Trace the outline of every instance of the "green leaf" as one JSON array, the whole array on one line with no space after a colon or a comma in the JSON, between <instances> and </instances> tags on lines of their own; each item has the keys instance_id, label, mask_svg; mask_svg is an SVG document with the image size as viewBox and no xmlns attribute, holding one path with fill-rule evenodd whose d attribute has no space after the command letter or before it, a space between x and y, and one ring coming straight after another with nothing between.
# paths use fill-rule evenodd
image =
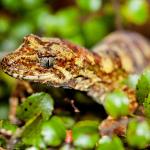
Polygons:
<instances>
[{"instance_id":1,"label":"green leaf","mask_svg":"<svg viewBox=\"0 0 150 150\"><path fill-rule=\"evenodd\" d=\"M8 37L2 41L1 46L1 50L3 51L7 49L9 51L13 50L11 49L16 49L18 45L19 45L18 40L17 40L13 37Z\"/></svg>"},{"instance_id":2,"label":"green leaf","mask_svg":"<svg viewBox=\"0 0 150 150\"><path fill-rule=\"evenodd\" d=\"M10 36L16 39L21 39L25 36L33 32L34 28L34 27L33 23L32 25L30 21L21 21L17 23L16 23L12 29L11 27Z\"/></svg>"},{"instance_id":3,"label":"green leaf","mask_svg":"<svg viewBox=\"0 0 150 150\"><path fill-rule=\"evenodd\" d=\"M55 15L57 16L54 16L57 22L56 21L57 32L60 36L64 38L68 38L78 35L80 30L79 19L79 14L80 16L78 9L77 9L73 7L69 7L71 8L64 9L60 11L57 11L59 12Z\"/></svg>"},{"instance_id":4,"label":"green leaf","mask_svg":"<svg viewBox=\"0 0 150 150\"><path fill-rule=\"evenodd\" d=\"M85 21L82 27L82 30L84 31L82 31L86 40L86 43L87 47L91 47L92 46L101 40L108 33L109 29L106 19L107 18L101 17L94 17L96 18L91 18Z\"/></svg>"},{"instance_id":5,"label":"green leaf","mask_svg":"<svg viewBox=\"0 0 150 150\"><path fill-rule=\"evenodd\" d=\"M149 16L148 3L146 0L127 0L125 4L123 5L122 9L122 13L124 17L126 20L136 24L140 25L146 22L147 21Z\"/></svg>"},{"instance_id":6,"label":"green leaf","mask_svg":"<svg viewBox=\"0 0 150 150\"><path fill-rule=\"evenodd\" d=\"M0 147L6 148L6 140L4 138L0 137Z\"/></svg>"},{"instance_id":7,"label":"green leaf","mask_svg":"<svg viewBox=\"0 0 150 150\"><path fill-rule=\"evenodd\" d=\"M24 150L40 150L40 149L34 146L30 147L29 147Z\"/></svg>"},{"instance_id":8,"label":"green leaf","mask_svg":"<svg viewBox=\"0 0 150 150\"><path fill-rule=\"evenodd\" d=\"M39 13L41 14L38 14L37 23L37 24L39 28L39 30L43 30L41 31L46 35L51 36L55 34L58 29L57 26L57 17L56 17L48 12L47 10L44 10Z\"/></svg>"},{"instance_id":9,"label":"green leaf","mask_svg":"<svg viewBox=\"0 0 150 150\"><path fill-rule=\"evenodd\" d=\"M30 9L34 10L32 9L37 9L37 8L42 6L40 5L42 5L44 0L23 0L21 1L22 3L23 8Z\"/></svg>"},{"instance_id":10,"label":"green leaf","mask_svg":"<svg viewBox=\"0 0 150 150\"><path fill-rule=\"evenodd\" d=\"M129 102L128 98L126 94L119 90L115 90L114 92L110 93L107 94L105 100L104 107L107 113L113 117L117 118L118 117L126 115L129 113Z\"/></svg>"},{"instance_id":11,"label":"green leaf","mask_svg":"<svg viewBox=\"0 0 150 150\"><path fill-rule=\"evenodd\" d=\"M143 103L145 115L149 118L150 118L150 95L149 93L148 98L145 98L144 103Z\"/></svg>"},{"instance_id":12,"label":"green leaf","mask_svg":"<svg viewBox=\"0 0 150 150\"><path fill-rule=\"evenodd\" d=\"M9 108L8 104L4 103L0 103L0 119L7 119L8 118ZM6 87L4 90L6 91ZM1 90L0 93L1 95Z\"/></svg>"},{"instance_id":13,"label":"green leaf","mask_svg":"<svg viewBox=\"0 0 150 150\"><path fill-rule=\"evenodd\" d=\"M76 131L77 130L78 132L79 129L84 130L93 131L91 132L95 131L93 132L97 131L99 123L98 121L84 120L86 121L80 121L74 125L73 130Z\"/></svg>"},{"instance_id":14,"label":"green leaf","mask_svg":"<svg viewBox=\"0 0 150 150\"><path fill-rule=\"evenodd\" d=\"M144 100L146 99L144 98L147 98L150 91L150 70L145 70L141 76L140 77L137 84L136 91L137 98L139 103L142 104L143 104Z\"/></svg>"},{"instance_id":15,"label":"green leaf","mask_svg":"<svg viewBox=\"0 0 150 150\"><path fill-rule=\"evenodd\" d=\"M36 116L28 121L23 128L23 131L21 135L21 140L22 144L29 145L37 146L38 147L43 148L45 147L45 143L44 143L41 135L41 131L43 120L41 115L37 116Z\"/></svg>"},{"instance_id":16,"label":"green leaf","mask_svg":"<svg viewBox=\"0 0 150 150\"><path fill-rule=\"evenodd\" d=\"M36 115L40 114L41 112L43 119L47 120L51 115L54 108L54 104L53 100L49 94L42 92L41 93L37 93L33 94L26 99L17 109L17 117L22 120L28 120Z\"/></svg>"},{"instance_id":17,"label":"green leaf","mask_svg":"<svg viewBox=\"0 0 150 150\"><path fill-rule=\"evenodd\" d=\"M8 31L9 27L10 27L10 23L9 19L4 17L0 17L0 34L2 34Z\"/></svg>"},{"instance_id":18,"label":"green leaf","mask_svg":"<svg viewBox=\"0 0 150 150\"><path fill-rule=\"evenodd\" d=\"M76 34L78 35L74 35L68 38L68 40L76 44L80 45L84 45L85 43L83 35L79 33Z\"/></svg>"},{"instance_id":19,"label":"green leaf","mask_svg":"<svg viewBox=\"0 0 150 150\"><path fill-rule=\"evenodd\" d=\"M98 124L100 124L96 121L92 121L86 120L88 121L81 121L76 124L75 125L72 130L73 132L73 144L78 147L80 148L89 149L93 149L95 146L99 138L98 128Z\"/></svg>"},{"instance_id":20,"label":"green leaf","mask_svg":"<svg viewBox=\"0 0 150 150\"><path fill-rule=\"evenodd\" d=\"M21 7L21 5L20 1L16 0L3 0L1 1L4 7L5 7L9 10L15 11L20 9L19 8Z\"/></svg>"},{"instance_id":21,"label":"green leaf","mask_svg":"<svg viewBox=\"0 0 150 150\"><path fill-rule=\"evenodd\" d=\"M4 129L10 131L14 133L16 130L17 128L18 127L7 120L0 120L0 129Z\"/></svg>"},{"instance_id":22,"label":"green leaf","mask_svg":"<svg viewBox=\"0 0 150 150\"><path fill-rule=\"evenodd\" d=\"M131 76L130 74L125 82L126 85L127 83L128 87L134 88L132 89L136 89L137 83L138 83L139 75L135 74L132 74Z\"/></svg>"},{"instance_id":23,"label":"green leaf","mask_svg":"<svg viewBox=\"0 0 150 150\"><path fill-rule=\"evenodd\" d=\"M61 119L67 129L71 129L74 124L75 124L75 120L70 116L60 116L59 118Z\"/></svg>"},{"instance_id":24,"label":"green leaf","mask_svg":"<svg viewBox=\"0 0 150 150\"><path fill-rule=\"evenodd\" d=\"M103 136L99 141L98 148L97 146L96 150L124 150L123 144L122 144L121 140L117 137L115 136L111 138L107 136Z\"/></svg>"},{"instance_id":25,"label":"green leaf","mask_svg":"<svg viewBox=\"0 0 150 150\"><path fill-rule=\"evenodd\" d=\"M45 143L50 146L59 146L64 140L66 136L66 131L65 127L63 123L59 117L53 116L55 117L53 117L48 121L44 122L42 126L42 130L41 133L43 137Z\"/></svg>"},{"instance_id":26,"label":"green leaf","mask_svg":"<svg viewBox=\"0 0 150 150\"><path fill-rule=\"evenodd\" d=\"M149 125L146 121L140 122L137 121L137 120L133 120L129 123L127 131L127 140L129 145L140 148L145 148L150 141L150 129Z\"/></svg>"},{"instance_id":27,"label":"green leaf","mask_svg":"<svg viewBox=\"0 0 150 150\"><path fill-rule=\"evenodd\" d=\"M80 8L86 11L94 11L92 12L97 11L100 9L100 8L102 4L102 1L100 0L77 0L77 3Z\"/></svg>"},{"instance_id":28,"label":"green leaf","mask_svg":"<svg viewBox=\"0 0 150 150\"><path fill-rule=\"evenodd\" d=\"M64 144L66 145L61 146L59 150L77 150L79 149L74 149L74 147L73 146L69 144Z\"/></svg>"}]
</instances>

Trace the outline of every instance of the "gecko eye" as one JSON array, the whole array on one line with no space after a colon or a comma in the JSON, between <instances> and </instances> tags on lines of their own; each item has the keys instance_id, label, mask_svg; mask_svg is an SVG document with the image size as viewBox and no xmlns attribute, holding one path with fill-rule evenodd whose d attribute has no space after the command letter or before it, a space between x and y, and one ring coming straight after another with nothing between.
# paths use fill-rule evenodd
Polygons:
<instances>
[{"instance_id":1,"label":"gecko eye","mask_svg":"<svg viewBox=\"0 0 150 150\"><path fill-rule=\"evenodd\" d=\"M48 68L53 66L54 62L54 57L42 57L38 59L40 60L39 61L42 67L44 67Z\"/></svg>"}]
</instances>

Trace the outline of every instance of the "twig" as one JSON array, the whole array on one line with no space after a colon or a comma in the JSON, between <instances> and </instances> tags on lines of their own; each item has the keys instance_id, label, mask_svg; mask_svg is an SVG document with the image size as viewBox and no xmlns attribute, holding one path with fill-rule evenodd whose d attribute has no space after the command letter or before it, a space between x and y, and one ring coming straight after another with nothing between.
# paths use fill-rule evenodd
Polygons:
<instances>
[{"instance_id":1,"label":"twig","mask_svg":"<svg viewBox=\"0 0 150 150\"><path fill-rule=\"evenodd\" d=\"M67 98L63 99L70 104L71 104L72 108L73 108L75 113L79 113L81 111L75 106L74 102L76 101L72 100L71 100Z\"/></svg>"}]
</instances>

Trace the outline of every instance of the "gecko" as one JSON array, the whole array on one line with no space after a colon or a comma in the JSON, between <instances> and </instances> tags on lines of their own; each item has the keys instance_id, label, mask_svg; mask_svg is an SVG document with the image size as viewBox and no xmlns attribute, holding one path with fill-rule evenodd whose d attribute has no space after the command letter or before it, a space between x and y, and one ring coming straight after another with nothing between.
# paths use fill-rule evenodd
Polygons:
<instances>
[{"instance_id":1,"label":"gecko","mask_svg":"<svg viewBox=\"0 0 150 150\"><path fill-rule=\"evenodd\" d=\"M67 40L62 39L58 38L53 38L41 37L31 34L25 37L22 44L16 50L9 54L4 57L1 62L1 67L4 72L13 77L18 79L25 80L32 82L36 82L42 84L46 84L55 87L70 88L75 90L84 91L95 100L98 104L103 104L106 94L118 88L122 88L120 83L130 74L137 73L141 72L148 64L150 57L150 45L148 41L143 37L137 33L121 31L117 31L110 34L102 41L95 46L91 51L85 48L72 43ZM137 107L136 99L136 95L134 90L129 88L124 88L124 90L127 94L130 100L130 105L131 111L135 111Z\"/></svg>"}]
</instances>

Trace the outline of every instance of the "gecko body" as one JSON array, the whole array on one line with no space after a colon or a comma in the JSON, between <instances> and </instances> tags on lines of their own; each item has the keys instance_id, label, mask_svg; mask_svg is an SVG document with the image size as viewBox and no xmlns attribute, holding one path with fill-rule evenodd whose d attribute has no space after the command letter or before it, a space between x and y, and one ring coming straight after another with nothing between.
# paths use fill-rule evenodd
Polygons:
<instances>
[{"instance_id":1,"label":"gecko body","mask_svg":"<svg viewBox=\"0 0 150 150\"><path fill-rule=\"evenodd\" d=\"M32 34L25 37L23 42L20 47L13 52L4 57L1 63L2 68L6 73L15 78L43 84L47 84L51 86L58 87L71 88L76 90L85 91L91 96L99 103L103 103L104 98L106 93L120 87L120 82L128 76L128 74L137 73L141 71L148 64L150 57L150 46L147 40L143 37L136 33L126 32L114 32L107 37L99 44L93 48L93 51L90 51L85 48L76 45L68 41L57 38L49 38L39 37Z\"/></svg>"}]
</instances>

